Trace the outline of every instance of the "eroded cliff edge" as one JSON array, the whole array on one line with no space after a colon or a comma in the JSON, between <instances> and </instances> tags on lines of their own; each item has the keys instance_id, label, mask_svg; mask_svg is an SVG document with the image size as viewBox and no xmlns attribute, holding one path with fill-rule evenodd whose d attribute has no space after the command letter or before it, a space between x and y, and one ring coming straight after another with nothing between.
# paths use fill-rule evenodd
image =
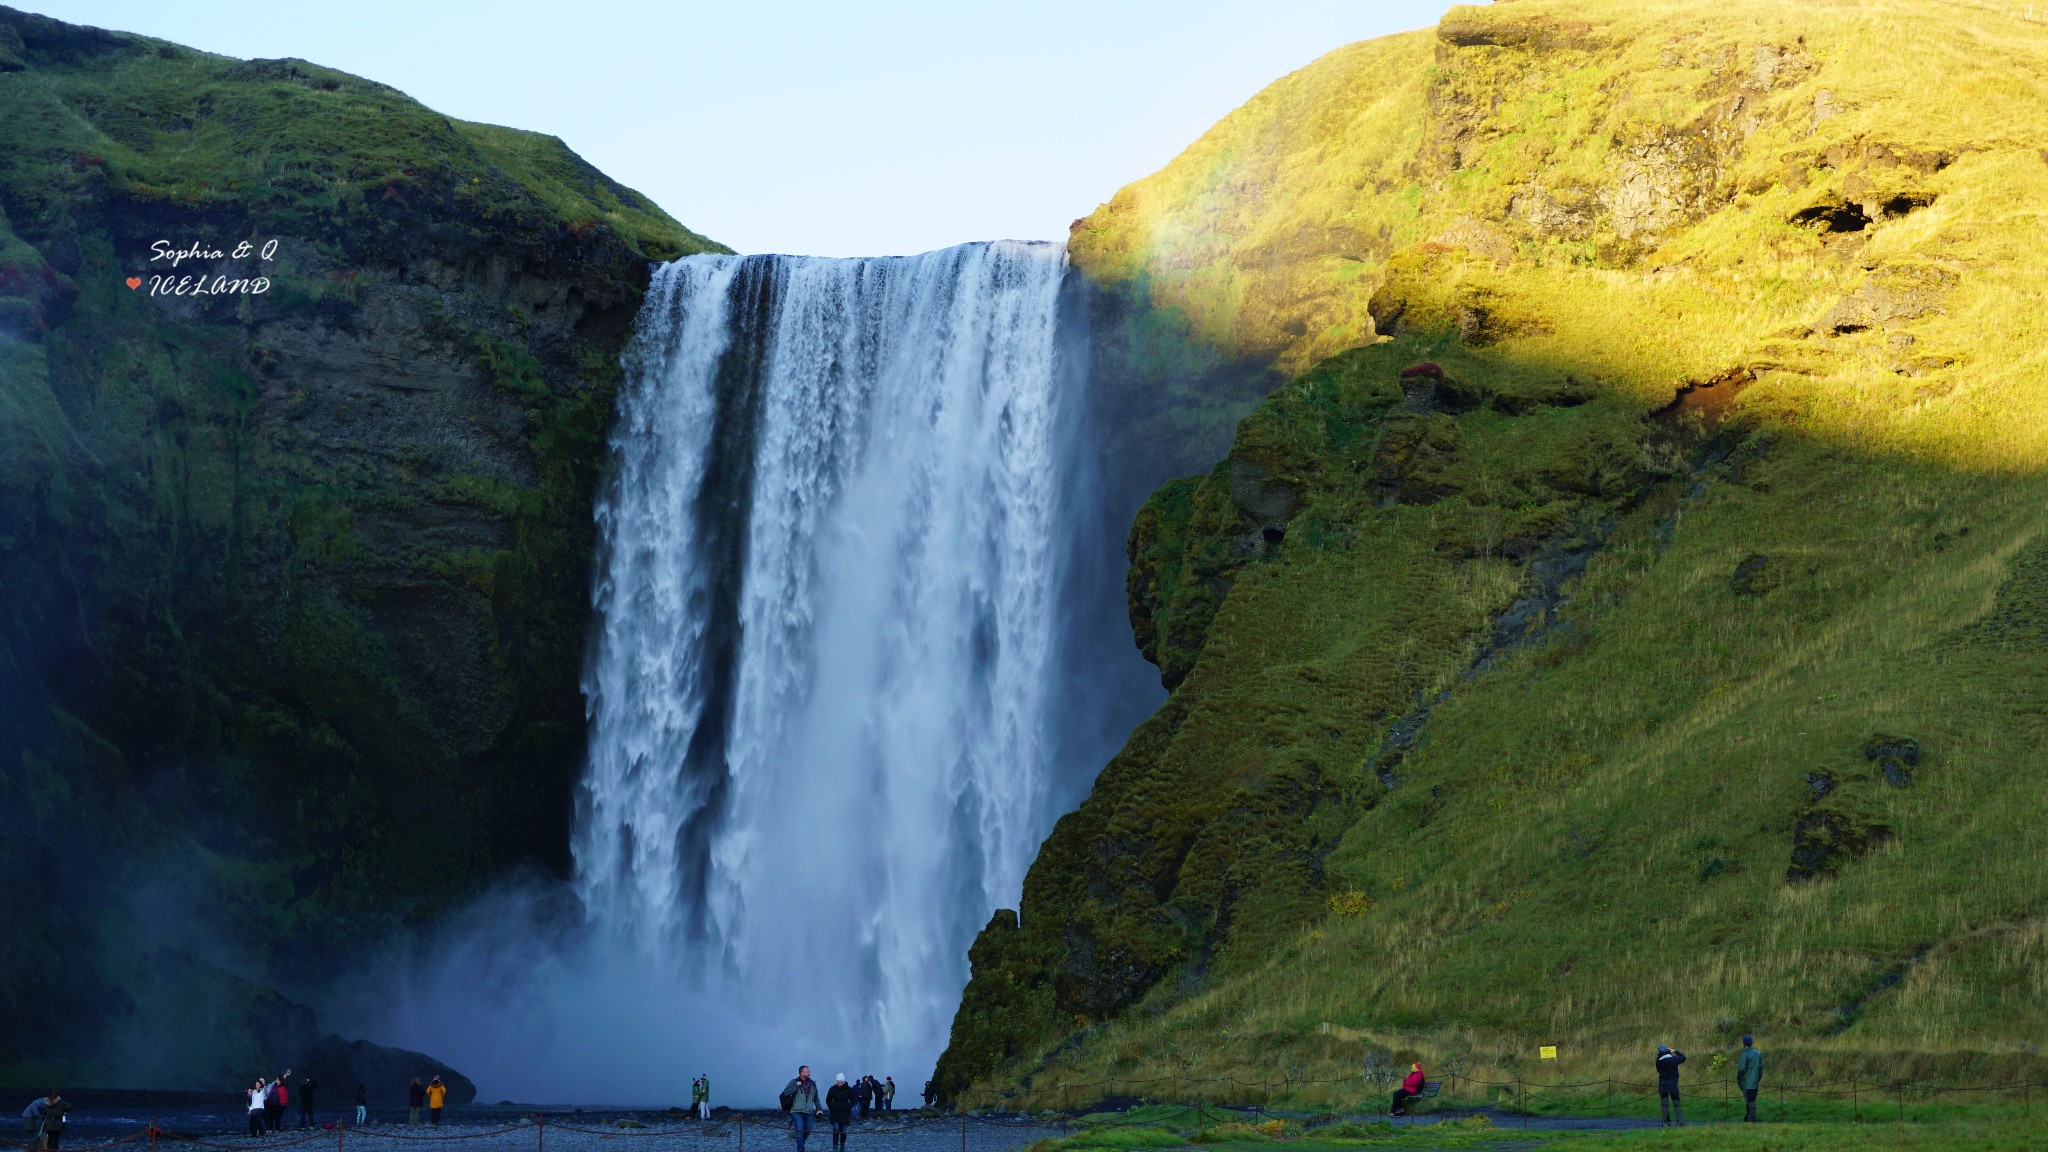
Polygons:
<instances>
[{"instance_id":1,"label":"eroded cliff edge","mask_svg":"<svg viewBox=\"0 0 2048 1152\"><path fill-rule=\"evenodd\" d=\"M653 261L717 249L547 136L449 120L389 88L298 60L241 61L0 8L0 865L1 965L0 1048L11 1060L102 1082L194 1084L309 1047L306 1016L267 988L320 979L334 959L401 924L428 921L516 866L565 871L571 790L584 739L579 675L589 607L590 510L624 345ZM263 293L160 295L157 276L270 280ZM222 254L153 261L156 242Z\"/></svg>"}]
</instances>

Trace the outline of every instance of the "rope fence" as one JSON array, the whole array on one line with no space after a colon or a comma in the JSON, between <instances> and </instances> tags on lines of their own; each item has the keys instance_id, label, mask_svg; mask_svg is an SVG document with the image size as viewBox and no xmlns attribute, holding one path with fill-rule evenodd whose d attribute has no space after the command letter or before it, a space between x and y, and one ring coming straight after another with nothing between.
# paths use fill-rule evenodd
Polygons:
<instances>
[{"instance_id":1,"label":"rope fence","mask_svg":"<svg viewBox=\"0 0 2048 1152\"><path fill-rule=\"evenodd\" d=\"M911 1111L891 1126L854 1129L861 1137L958 1128L962 1152L968 1152L970 1125L1013 1129L1021 1124L1056 1124L1062 1132L1186 1124L1190 1116L1198 1128L1249 1117L1274 1119L1269 1110L1274 1090L1354 1084L1380 1095L1388 1091L1388 1076L1369 1072L1329 1078L1295 1077L1250 1081L1234 1077L1168 1076L1056 1084L1050 1091L1069 1101L1077 1093L1110 1088L1154 1089L1171 1084L1162 1095L1197 1089L1195 1102L1139 1100L1141 1104L1171 1108L1139 1117L1084 1115L1071 1108L1057 1111L937 1114ZM318 1130L285 1138L255 1137L226 1142L168 1130L152 1120L147 1129L97 1145L67 1148L61 1152L106 1152L147 1141L150 1152L162 1141L192 1147L244 1152L254 1148L286 1149L331 1139L335 1152L346 1152L349 1138L420 1142L490 1139L532 1130L536 1152L546 1152L546 1132L613 1138L678 1138L734 1140L733 1152L744 1152L748 1114L737 1110L724 1119L666 1127L631 1126L588 1127L536 1115L502 1127L474 1131L414 1133L335 1123ZM1659 1099L1657 1083L1614 1078L1574 1081L1494 1080L1446 1072L1437 1097L1418 1097L1410 1106L1426 1106L1434 1099L1468 1108L1476 1095L1479 1108L1516 1115L1526 1127L1531 1116L1618 1119ZM1848 1106L1850 1120L1908 1120L1911 1102L1937 1102L1952 1095L2018 1106L2030 1119L2032 1090L2048 1084L2030 1079L1972 1085L1872 1081L1854 1077L1847 1080L1764 1084L1757 1100L1759 1113L1775 1112L1777 1121L1787 1119L1792 1105L1813 1100ZM1681 1100L1697 1112L1747 1108L1732 1077L1681 1082ZM1205 1091L1226 1085L1259 1092L1259 1103L1225 1105L1204 1099ZM788 1140L787 1122L771 1113L766 1137ZM0 1148L39 1152L42 1144L0 1137ZM1385 1117L1392 1101L1381 1100L1366 1114ZM1334 1111L1308 1114L1333 1122L1341 1117ZM828 1125L819 1122L813 1134L822 1138Z\"/></svg>"}]
</instances>

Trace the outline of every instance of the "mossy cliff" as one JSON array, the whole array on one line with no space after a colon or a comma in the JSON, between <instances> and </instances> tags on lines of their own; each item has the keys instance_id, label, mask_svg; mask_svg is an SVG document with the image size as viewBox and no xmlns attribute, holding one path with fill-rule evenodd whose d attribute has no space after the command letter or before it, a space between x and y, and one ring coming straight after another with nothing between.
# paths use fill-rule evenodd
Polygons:
<instances>
[{"instance_id":1,"label":"mossy cliff","mask_svg":"<svg viewBox=\"0 0 2048 1152\"><path fill-rule=\"evenodd\" d=\"M1562 1046L1537 1079L1641 1078L1654 1042L1708 1051L1754 1029L1782 1073L1985 1082L2043 1073L2034 1044L2048 1017L2048 726L2042 719L2048 356L2043 338L2048 29L2000 8L1901 0L1795 5L1745 0L1519 0L1451 11L1437 28L1345 47L1262 92L1177 159L1074 226L1073 261L1096 282L1180 318L1222 356L1268 356L1296 377L1240 424L1227 460L1155 493L1129 538L1133 636L1173 692L1044 844L1018 909L984 930L939 1080L957 1098L1029 1105L1123 1093L1184 1097L1357 1101L1401 1060L1497 1079L1535 1070L1538 1044Z\"/></svg>"},{"instance_id":2,"label":"mossy cliff","mask_svg":"<svg viewBox=\"0 0 2048 1152\"><path fill-rule=\"evenodd\" d=\"M590 505L623 344L653 261L715 248L548 137L447 119L388 88L298 60L234 60L0 8L0 877L1 1064L105 1081L194 1083L294 1056L311 1022L265 988L317 980L338 957L399 925L429 920L518 864L564 870L571 791L584 727L578 681L589 599ZM267 292L200 296L154 294L155 275L269 279ZM167 268L153 243L215 251Z\"/></svg>"}]
</instances>

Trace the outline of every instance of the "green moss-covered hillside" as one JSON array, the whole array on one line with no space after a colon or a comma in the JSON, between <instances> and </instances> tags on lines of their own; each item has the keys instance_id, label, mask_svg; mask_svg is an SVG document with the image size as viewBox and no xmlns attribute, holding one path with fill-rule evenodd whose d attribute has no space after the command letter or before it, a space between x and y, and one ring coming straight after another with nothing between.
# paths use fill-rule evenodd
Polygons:
<instances>
[{"instance_id":1,"label":"green moss-covered hillside","mask_svg":"<svg viewBox=\"0 0 2048 1152\"><path fill-rule=\"evenodd\" d=\"M714 247L547 136L448 120L391 89L298 60L234 60L0 8L0 878L0 1079L197 1086L303 1053L312 1021L278 994L318 979L352 948L399 925L429 920L517 864L562 869L583 718L577 683L588 607L589 507L622 346L653 261ZM269 280L261 294L159 295L155 276ZM167 270L156 243L201 253Z\"/></svg>"},{"instance_id":2,"label":"green moss-covered hillside","mask_svg":"<svg viewBox=\"0 0 2048 1152\"><path fill-rule=\"evenodd\" d=\"M1407 1059L1490 1079L1642 1078L1658 1041L1709 1054L1753 1029L1782 1074L1986 1083L2043 1072L2036 1045L2048 1018L2048 646L2048 363L2039 221L2048 204L2048 28L2011 5L1892 0L1793 5L1761 0L1516 0L1451 11L1437 28L1346 47L1266 89L1172 163L1075 225L1072 257L1092 278L1179 315L1224 355L1270 355L1297 376L1241 424L1226 461L1157 492L1133 526L1129 591L1134 636L1173 693L1044 845L1021 902L983 931L940 1081L965 1098L1053 1104L1108 1094L1244 1096L1171 1077L1231 1077L1305 1099L1354 1100Z\"/></svg>"}]
</instances>

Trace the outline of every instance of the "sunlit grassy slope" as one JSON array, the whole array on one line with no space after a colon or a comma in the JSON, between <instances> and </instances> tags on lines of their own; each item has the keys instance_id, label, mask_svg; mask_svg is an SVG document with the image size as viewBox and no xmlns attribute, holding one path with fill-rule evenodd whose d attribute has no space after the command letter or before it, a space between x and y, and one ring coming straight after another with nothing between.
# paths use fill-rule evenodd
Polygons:
<instances>
[{"instance_id":1,"label":"sunlit grassy slope","mask_svg":"<svg viewBox=\"0 0 2048 1152\"><path fill-rule=\"evenodd\" d=\"M1093 1093L1233 1095L1231 1088L1135 1084L1157 1076L1232 1077L1328 1103L1380 1089L1363 1079L1417 1059L1484 1078L1643 1077L1657 1041L1710 1057L1754 1029L1782 1075L1989 1082L2048 1071L2036 1049L2048 1027L2048 440L2042 297L2048 289L2048 25L1993 3L1519 0L1451 11L1438 28L1342 48L1262 92L1172 163L1075 226L1073 259L1096 280L1140 293L1228 352L1269 354L1300 375L1241 425L1229 460L1156 494L1133 531L1131 597L1136 636L1175 691L1042 849L1020 908L985 930L940 1080L969 1099L1070 1100ZM1429 360L1445 380L1398 373Z\"/></svg>"}]
</instances>

